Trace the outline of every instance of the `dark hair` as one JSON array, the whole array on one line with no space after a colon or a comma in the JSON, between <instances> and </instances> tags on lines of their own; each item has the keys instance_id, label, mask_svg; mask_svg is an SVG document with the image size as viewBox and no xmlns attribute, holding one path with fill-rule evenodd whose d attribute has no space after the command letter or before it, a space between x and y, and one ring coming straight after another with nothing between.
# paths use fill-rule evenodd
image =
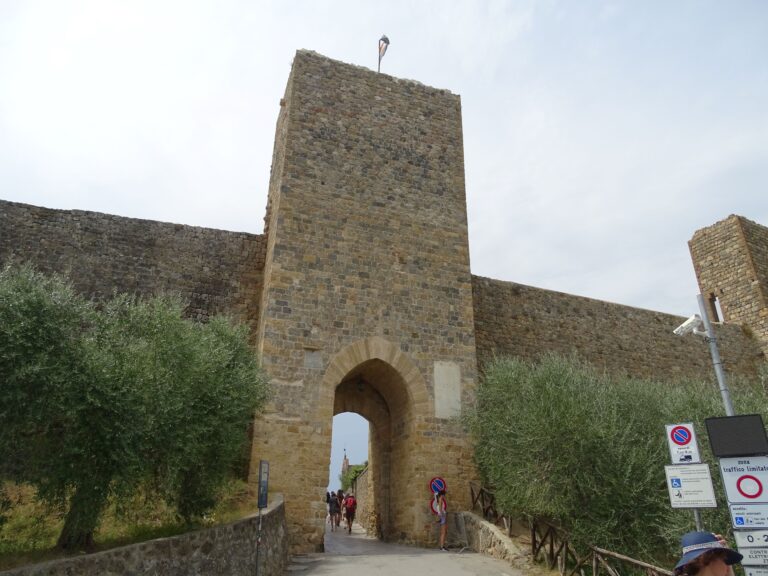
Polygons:
<instances>
[{"instance_id":1,"label":"dark hair","mask_svg":"<svg viewBox=\"0 0 768 576\"><path fill-rule=\"evenodd\" d=\"M718 549L712 549L702 554L690 562L682 566L674 572L679 576L694 576L699 573L699 571L714 560L718 558L725 560L727 556L727 550L722 548Z\"/></svg>"}]
</instances>

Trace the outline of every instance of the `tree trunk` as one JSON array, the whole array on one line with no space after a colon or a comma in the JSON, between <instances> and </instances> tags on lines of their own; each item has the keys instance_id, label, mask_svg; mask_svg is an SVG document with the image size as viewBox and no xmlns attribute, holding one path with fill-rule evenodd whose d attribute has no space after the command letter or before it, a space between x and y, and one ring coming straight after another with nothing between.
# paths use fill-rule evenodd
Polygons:
<instances>
[{"instance_id":1,"label":"tree trunk","mask_svg":"<svg viewBox=\"0 0 768 576\"><path fill-rule=\"evenodd\" d=\"M90 552L94 547L93 534L98 524L99 517L106 500L106 489L97 486L93 487L87 487L79 486L69 501L69 510L66 515L63 528L57 542L57 547L69 551L85 550Z\"/></svg>"}]
</instances>

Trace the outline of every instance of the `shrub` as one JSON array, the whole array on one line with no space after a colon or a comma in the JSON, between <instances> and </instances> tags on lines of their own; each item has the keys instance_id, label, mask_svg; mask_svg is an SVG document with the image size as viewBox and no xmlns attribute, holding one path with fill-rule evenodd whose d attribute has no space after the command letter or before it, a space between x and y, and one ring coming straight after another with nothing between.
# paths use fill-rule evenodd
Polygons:
<instances>
[{"instance_id":1,"label":"shrub","mask_svg":"<svg viewBox=\"0 0 768 576\"><path fill-rule=\"evenodd\" d=\"M32 484L42 500L67 511L58 545L67 548L89 547L101 512L108 501L127 500L142 484L172 502L185 519L202 514L213 505L215 494L241 450L253 412L266 401L267 383L247 342L247 330L219 317L204 325L184 320L181 300L169 296L142 301L122 295L98 307L79 296L63 278L44 276L27 267L7 267L0 272L0 422L0 478Z\"/></svg>"},{"instance_id":2,"label":"shrub","mask_svg":"<svg viewBox=\"0 0 768 576\"><path fill-rule=\"evenodd\" d=\"M663 561L677 549L680 534L693 528L691 510L673 510L670 506L664 469L669 460L664 424L693 421L699 433L700 446L711 468L713 480L719 485L719 473L707 446L703 418L723 413L717 388L708 382L664 383L604 375L578 359L547 356L536 364L515 359L498 359L487 368L478 391L476 410L465 419L476 441L475 457L484 482L494 488L499 508L507 514L548 519L568 530L576 546L593 544L653 561ZM745 411L765 411L764 390L754 383L734 383ZM727 533L729 522L726 506L721 502L721 508L703 514L707 529Z\"/></svg>"}]
</instances>

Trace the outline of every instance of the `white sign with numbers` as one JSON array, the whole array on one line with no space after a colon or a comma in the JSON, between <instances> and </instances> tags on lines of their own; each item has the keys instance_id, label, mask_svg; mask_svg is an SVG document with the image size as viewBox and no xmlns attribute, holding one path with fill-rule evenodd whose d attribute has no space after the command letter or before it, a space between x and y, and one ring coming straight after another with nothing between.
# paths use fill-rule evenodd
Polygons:
<instances>
[{"instance_id":1,"label":"white sign with numbers","mask_svg":"<svg viewBox=\"0 0 768 576\"><path fill-rule=\"evenodd\" d=\"M740 531L735 531L734 535L736 542L738 548L759 547L764 547L768 546L768 530L742 530Z\"/></svg>"}]
</instances>

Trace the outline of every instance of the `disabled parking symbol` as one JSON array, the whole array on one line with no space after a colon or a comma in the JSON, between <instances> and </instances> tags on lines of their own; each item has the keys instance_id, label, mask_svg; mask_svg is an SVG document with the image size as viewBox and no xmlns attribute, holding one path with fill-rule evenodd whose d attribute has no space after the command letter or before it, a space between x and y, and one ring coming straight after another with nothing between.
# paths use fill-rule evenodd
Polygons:
<instances>
[{"instance_id":1,"label":"disabled parking symbol","mask_svg":"<svg viewBox=\"0 0 768 576\"><path fill-rule=\"evenodd\" d=\"M745 524L745 518L741 516L735 516L734 521L735 519L735 525L738 526L744 526Z\"/></svg>"},{"instance_id":2,"label":"disabled parking symbol","mask_svg":"<svg viewBox=\"0 0 768 576\"><path fill-rule=\"evenodd\" d=\"M681 488L682 486L682 482L680 478L671 478L671 487L674 488Z\"/></svg>"}]
</instances>

